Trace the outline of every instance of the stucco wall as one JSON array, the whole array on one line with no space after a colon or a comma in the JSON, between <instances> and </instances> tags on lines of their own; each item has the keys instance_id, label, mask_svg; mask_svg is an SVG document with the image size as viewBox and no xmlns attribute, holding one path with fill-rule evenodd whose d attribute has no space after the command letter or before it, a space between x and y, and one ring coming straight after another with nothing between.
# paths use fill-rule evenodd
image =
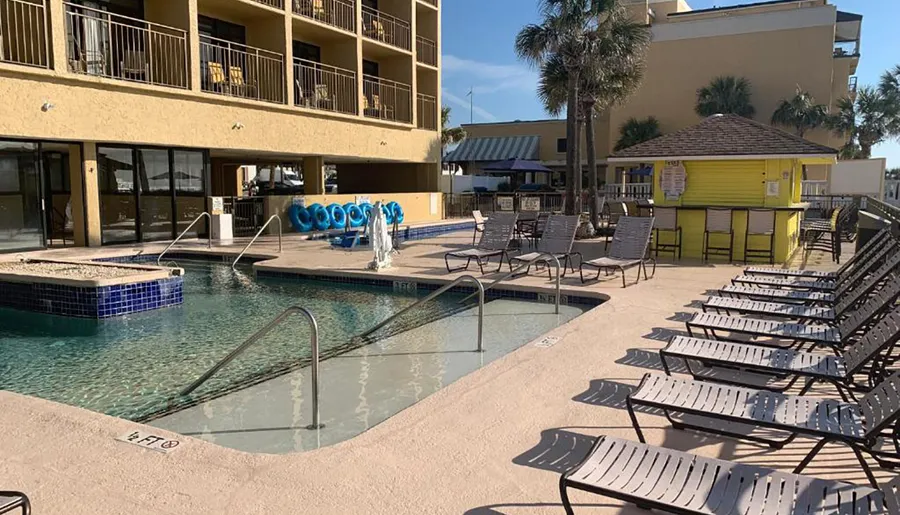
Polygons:
<instances>
[{"instance_id":1,"label":"stucco wall","mask_svg":"<svg viewBox=\"0 0 900 515\"><path fill-rule=\"evenodd\" d=\"M417 192L418 193L360 194L369 197L372 204L378 201L385 203L393 201L398 202L404 211L404 225L441 221L443 217L443 199L441 193ZM287 216L287 210L293 201L294 196L265 196L265 206L266 218L276 214L282 218L285 233L293 231ZM335 203L342 205L356 202L357 195L338 194L334 195L304 195L306 205L317 203L325 206ZM435 203L436 211L431 211L433 195L436 196Z\"/></svg>"}]
</instances>

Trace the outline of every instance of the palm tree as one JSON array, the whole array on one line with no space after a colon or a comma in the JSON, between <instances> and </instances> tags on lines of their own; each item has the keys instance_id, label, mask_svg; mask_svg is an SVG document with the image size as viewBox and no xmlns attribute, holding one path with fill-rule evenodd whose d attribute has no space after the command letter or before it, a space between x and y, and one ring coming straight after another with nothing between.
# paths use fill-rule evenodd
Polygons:
<instances>
[{"instance_id":1,"label":"palm tree","mask_svg":"<svg viewBox=\"0 0 900 515\"><path fill-rule=\"evenodd\" d=\"M891 119L888 123L888 130L891 136L900 138L900 65L896 65L895 67L887 71L882 75L879 86L879 92L885 99L885 106Z\"/></svg>"},{"instance_id":2,"label":"palm tree","mask_svg":"<svg viewBox=\"0 0 900 515\"><path fill-rule=\"evenodd\" d=\"M447 146L461 142L466 138L466 131L460 127L449 128L449 120L451 111L451 107L442 107L441 112L441 154L443 158Z\"/></svg>"},{"instance_id":3,"label":"palm tree","mask_svg":"<svg viewBox=\"0 0 900 515\"><path fill-rule=\"evenodd\" d=\"M599 23L586 37L585 64L581 71L578 89L575 135L580 142L580 125L584 124L591 196L591 220L594 227L598 227L597 198L599 191L596 157L594 116L622 102L639 86L643 76L645 52L650 40L650 33L646 26L633 22L619 0L600 3ZM567 105L569 75L561 56L556 54L548 57L542 65L537 93L550 115L558 116ZM581 173L576 173L574 197L576 204L580 203ZM575 160L580 170L580 148L576 148Z\"/></svg>"},{"instance_id":4,"label":"palm tree","mask_svg":"<svg viewBox=\"0 0 900 515\"><path fill-rule=\"evenodd\" d=\"M576 137L577 119L578 88L581 74L586 62L585 54L588 47L588 33L592 32L600 22L599 13L605 10L608 5L614 4L617 0L540 0L539 5L542 19L540 24L529 24L522 29L516 37L515 48L516 52L521 59L535 66L542 66L551 56L557 56L567 73L567 90L566 101L567 121L566 214L576 214L575 184L575 158L578 141Z\"/></svg>"},{"instance_id":5,"label":"palm tree","mask_svg":"<svg viewBox=\"0 0 900 515\"><path fill-rule=\"evenodd\" d=\"M658 120L652 116L642 120L633 117L628 119L620 128L620 136L614 148L617 151L658 137L662 135Z\"/></svg>"},{"instance_id":6,"label":"palm tree","mask_svg":"<svg viewBox=\"0 0 900 515\"><path fill-rule=\"evenodd\" d=\"M808 130L819 128L826 124L828 117L828 110L827 106L815 103L815 100L809 92L802 90L798 85L795 95L789 99L783 99L771 116L771 124L785 126L793 128L798 136L803 137Z\"/></svg>"},{"instance_id":7,"label":"palm tree","mask_svg":"<svg viewBox=\"0 0 900 515\"><path fill-rule=\"evenodd\" d=\"M883 95L878 89L868 86L859 89L854 100L845 97L838 101L838 112L829 118L828 124L834 132L841 136L848 138L848 142L842 150L842 157L849 156L853 158L867 159L871 157L872 148L890 137L895 129L900 110L895 97Z\"/></svg>"},{"instance_id":8,"label":"palm tree","mask_svg":"<svg viewBox=\"0 0 900 515\"><path fill-rule=\"evenodd\" d=\"M710 84L697 90L697 103L694 111L703 118L717 114L736 114L751 119L755 113L755 109L751 103L750 82L745 78L739 78L732 76L721 76L713 79Z\"/></svg>"}]
</instances>

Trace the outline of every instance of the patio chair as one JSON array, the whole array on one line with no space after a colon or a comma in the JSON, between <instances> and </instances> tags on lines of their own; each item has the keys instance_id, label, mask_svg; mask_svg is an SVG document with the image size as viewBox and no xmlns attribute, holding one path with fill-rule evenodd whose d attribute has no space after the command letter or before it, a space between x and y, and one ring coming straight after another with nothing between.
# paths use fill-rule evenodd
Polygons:
<instances>
[{"instance_id":1,"label":"patio chair","mask_svg":"<svg viewBox=\"0 0 900 515\"><path fill-rule=\"evenodd\" d=\"M10 513L14 510L20 510L21 515L31 515L31 507L29 498L23 493L16 491L4 491L0 490L0 514Z\"/></svg>"},{"instance_id":2,"label":"patio chair","mask_svg":"<svg viewBox=\"0 0 900 515\"><path fill-rule=\"evenodd\" d=\"M549 215L546 219L546 225L536 247L536 251L518 256L509 256L510 271L513 272L514 262L523 263L539 258L543 254L550 254L556 257L562 264L562 275L565 275L567 266L571 268L573 272L572 257L577 255L581 259L581 254L572 250L580 219L579 215ZM550 258L546 256L536 262L547 265L548 276L552 279L552 274L550 270ZM524 273L519 275L528 275L531 265L529 264Z\"/></svg>"},{"instance_id":3,"label":"patio chair","mask_svg":"<svg viewBox=\"0 0 900 515\"><path fill-rule=\"evenodd\" d=\"M210 88L213 91L226 92L228 85L223 65L220 62L210 61L207 64L207 71Z\"/></svg>"},{"instance_id":4,"label":"patio chair","mask_svg":"<svg viewBox=\"0 0 900 515\"><path fill-rule=\"evenodd\" d=\"M744 269L744 275L771 275L785 277L836 280L840 277L851 272L853 267L866 262L867 258L888 244L896 244L895 240L891 237L890 230L886 228L881 230L874 236L849 260L839 267L837 271L823 271L800 269L788 269L769 267L748 267Z\"/></svg>"},{"instance_id":5,"label":"patio chair","mask_svg":"<svg viewBox=\"0 0 900 515\"><path fill-rule=\"evenodd\" d=\"M655 254L658 259L660 252L671 252L674 258L681 259L682 253L682 229L678 222L677 215L678 209L673 207L656 207L654 213L655 220L654 239ZM671 243L662 243L660 237L661 230L672 234L673 239Z\"/></svg>"},{"instance_id":6,"label":"patio chair","mask_svg":"<svg viewBox=\"0 0 900 515\"><path fill-rule=\"evenodd\" d=\"M236 89L240 91L240 96L245 97L253 97L257 96L256 93L251 94L250 92L256 92L258 91L256 83L251 81L245 81L245 80L242 68L238 66L231 65L229 68L229 85L233 90Z\"/></svg>"},{"instance_id":7,"label":"patio chair","mask_svg":"<svg viewBox=\"0 0 900 515\"><path fill-rule=\"evenodd\" d=\"M801 221L800 230L800 238L804 243L804 247L807 252L814 250L820 250L831 253L833 262L840 263L841 247L841 237L843 214L847 211L842 206L834 209L831 214L830 218L806 220Z\"/></svg>"},{"instance_id":8,"label":"patio chair","mask_svg":"<svg viewBox=\"0 0 900 515\"><path fill-rule=\"evenodd\" d=\"M579 270L582 283L584 283L584 267L597 268L597 276L595 280L599 278L601 271L622 271L623 288L626 287L625 269L634 266L638 266L637 282L639 282L641 270L643 268L645 280L649 279L646 272L646 264L648 260L653 262L653 274L655 276L656 260L650 257L648 249L654 222L654 217L634 217L626 216L620 218L613 236L610 250L608 256L582 262Z\"/></svg>"},{"instance_id":9,"label":"patio chair","mask_svg":"<svg viewBox=\"0 0 900 515\"><path fill-rule=\"evenodd\" d=\"M728 256L728 263L733 262L734 242L733 217L733 210L730 208L707 208L706 213L704 235L702 250L703 258L704 263L708 261L710 255L717 256ZM712 236L728 236L728 246L712 246L710 242Z\"/></svg>"},{"instance_id":10,"label":"patio chair","mask_svg":"<svg viewBox=\"0 0 900 515\"><path fill-rule=\"evenodd\" d=\"M889 309L900 295L900 278L893 276L883 289L871 297L859 308L835 325L825 324L806 324L763 319L736 317L706 313L698 313L685 323L688 334L693 337L695 330L702 330L707 338L711 337L724 340L734 340L733 336L727 338L719 336L717 332L727 332L731 335L738 334L754 337L765 337L792 340L799 349L805 343L811 343L813 347L820 345L826 345L838 351L847 345L848 339L869 324L883 312ZM776 345L765 342L754 341L756 345Z\"/></svg>"},{"instance_id":11,"label":"patio chair","mask_svg":"<svg viewBox=\"0 0 900 515\"><path fill-rule=\"evenodd\" d=\"M883 246L873 255L868 255L866 261L855 267L847 274L841 275L835 280L795 277L788 277L768 275L742 275L732 279L732 284L746 284L756 286L763 286L775 288L786 288L817 291L833 292L841 295L861 281L874 269L881 265L887 258L898 250L896 244L888 244Z\"/></svg>"},{"instance_id":12,"label":"patio chair","mask_svg":"<svg viewBox=\"0 0 900 515\"><path fill-rule=\"evenodd\" d=\"M149 69L149 63L145 53L143 51L131 50L126 50L123 60L120 64L121 74L126 78L132 78L136 80L150 82Z\"/></svg>"},{"instance_id":13,"label":"patio chair","mask_svg":"<svg viewBox=\"0 0 900 515\"><path fill-rule=\"evenodd\" d=\"M849 396L855 400L854 391L866 391L869 387L853 380L856 375L867 374L868 386L874 386L887 375L886 370L891 352L900 338L900 307L894 307L891 312L870 329L860 338L848 346L842 355L836 356L820 353L762 347L745 343L729 342L681 336L674 336L660 354L665 373L670 376L670 360L674 358L683 359L688 372L697 380L709 379L721 383L751 386L748 382L739 380L740 374L734 379L728 379L720 375L711 376L708 370L695 370L690 361L699 361L704 367L719 366L772 375L788 381L779 381L778 386L765 384L755 386L774 391L783 391L789 389L800 379L805 379L806 383L800 391L801 396L818 382L831 383L846 402Z\"/></svg>"},{"instance_id":14,"label":"patio chair","mask_svg":"<svg viewBox=\"0 0 900 515\"><path fill-rule=\"evenodd\" d=\"M676 429L687 428L765 444L773 448L781 448L800 435L820 439L793 471L799 474L827 443L841 443L851 448L872 486L877 485L870 467L862 453L866 452L882 466L892 467L899 464L900 453L875 448L883 432L891 431L900 413L900 372L895 372L862 397L858 403L846 403L831 399L794 395L690 379L683 379L656 373L646 373L637 389L627 397L626 403L633 426L640 441L645 442L634 409L635 405L660 409ZM769 435L761 436L728 425L727 421L766 428L787 436L779 439ZM883 438L900 449L900 435L894 433ZM672 412L701 420L672 419Z\"/></svg>"},{"instance_id":15,"label":"patio chair","mask_svg":"<svg viewBox=\"0 0 900 515\"><path fill-rule=\"evenodd\" d=\"M517 213L498 213L492 214L485 224L481 240L475 248L449 252L445 254L445 262L448 273L467 269L473 259L475 260L484 275L484 263L493 257L499 256L500 262L497 271L501 270L504 256L508 259L508 246L514 235ZM466 259L466 265L451 269L449 262L450 257Z\"/></svg>"},{"instance_id":16,"label":"patio chair","mask_svg":"<svg viewBox=\"0 0 900 515\"><path fill-rule=\"evenodd\" d=\"M762 315L770 316L778 318L788 318L803 321L814 321L818 320L832 322L844 316L848 310L855 306L883 282L889 275L900 267L900 251L882 264L880 268L871 274L858 286L839 296L839 300L832 305L810 305L794 302L775 302L742 298L711 296L702 305L702 311L714 310L718 314L732 315L732 313Z\"/></svg>"},{"instance_id":17,"label":"patio chair","mask_svg":"<svg viewBox=\"0 0 900 515\"><path fill-rule=\"evenodd\" d=\"M838 513L860 515L897 515L900 511L900 478L895 478L880 488L855 485L839 481L814 478L759 466L706 457L609 436L600 435L585 459L561 475L559 485L561 500L567 515L574 514L567 490L571 488L635 504L641 508L683 515L810 515Z\"/></svg>"},{"instance_id":18,"label":"patio chair","mask_svg":"<svg viewBox=\"0 0 900 515\"><path fill-rule=\"evenodd\" d=\"M529 224L523 225L520 220L518 226L522 237L531 240L532 247L534 247L542 236L547 226L548 218L552 215L547 212L539 212Z\"/></svg>"},{"instance_id":19,"label":"patio chair","mask_svg":"<svg viewBox=\"0 0 900 515\"><path fill-rule=\"evenodd\" d=\"M472 211L473 218L475 223L473 236L472 245L475 245L478 234L484 231L485 220L480 210Z\"/></svg>"},{"instance_id":20,"label":"patio chair","mask_svg":"<svg viewBox=\"0 0 900 515\"><path fill-rule=\"evenodd\" d=\"M745 264L752 258L761 258L766 259L769 263L774 265L775 261L775 253L776 211L772 209L749 209L747 216L747 224L745 232L744 249L744 260ZM762 237L768 238L768 245L760 246L753 246L752 241Z\"/></svg>"}]
</instances>

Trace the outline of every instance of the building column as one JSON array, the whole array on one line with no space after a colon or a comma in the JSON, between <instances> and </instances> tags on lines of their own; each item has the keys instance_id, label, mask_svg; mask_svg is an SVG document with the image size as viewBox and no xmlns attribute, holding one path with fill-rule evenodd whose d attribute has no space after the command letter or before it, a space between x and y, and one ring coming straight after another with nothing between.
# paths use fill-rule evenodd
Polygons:
<instances>
[{"instance_id":1,"label":"building column","mask_svg":"<svg viewBox=\"0 0 900 515\"><path fill-rule=\"evenodd\" d=\"M303 158L303 166L304 194L309 195L321 195L325 194L324 158L320 156L308 156Z\"/></svg>"},{"instance_id":2,"label":"building column","mask_svg":"<svg viewBox=\"0 0 900 515\"><path fill-rule=\"evenodd\" d=\"M69 161L74 239L77 246L97 247L102 244L101 231L100 204L96 143L86 142L82 145L69 145Z\"/></svg>"},{"instance_id":3,"label":"building column","mask_svg":"<svg viewBox=\"0 0 900 515\"><path fill-rule=\"evenodd\" d=\"M65 21L65 5L61 2L49 2L48 9L49 13L49 37L51 46L50 49L52 60L52 64L51 68L58 73L62 73L67 72L67 59L66 48L68 39L66 34Z\"/></svg>"},{"instance_id":4,"label":"building column","mask_svg":"<svg viewBox=\"0 0 900 515\"><path fill-rule=\"evenodd\" d=\"M200 62L200 39L198 21L198 17L199 13L197 0L188 0L187 4L189 29L188 30L188 52L189 74L190 78L189 87L190 91L201 91L202 72Z\"/></svg>"}]
</instances>

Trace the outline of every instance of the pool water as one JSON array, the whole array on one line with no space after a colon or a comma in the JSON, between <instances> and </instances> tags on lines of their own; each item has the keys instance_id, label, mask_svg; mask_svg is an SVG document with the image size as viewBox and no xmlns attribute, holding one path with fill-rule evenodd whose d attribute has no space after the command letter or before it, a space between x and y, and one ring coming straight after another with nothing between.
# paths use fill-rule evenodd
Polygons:
<instances>
[{"instance_id":1,"label":"pool water","mask_svg":"<svg viewBox=\"0 0 900 515\"><path fill-rule=\"evenodd\" d=\"M396 294L381 288L312 281L291 281L254 278L249 268L232 271L229 265L178 261L184 269L184 305L99 321L78 319L0 309L0 388L85 408L134 421L233 391L299 368L310 361L309 332L306 322L299 316L286 322L221 370L189 398L177 397L177 393L289 306L300 305L312 311L319 325L320 348L323 358L354 347L348 344L354 336L417 300L414 296ZM459 309L460 296L442 296L423 311L416 309L416 319L436 318Z\"/></svg>"}]
</instances>

